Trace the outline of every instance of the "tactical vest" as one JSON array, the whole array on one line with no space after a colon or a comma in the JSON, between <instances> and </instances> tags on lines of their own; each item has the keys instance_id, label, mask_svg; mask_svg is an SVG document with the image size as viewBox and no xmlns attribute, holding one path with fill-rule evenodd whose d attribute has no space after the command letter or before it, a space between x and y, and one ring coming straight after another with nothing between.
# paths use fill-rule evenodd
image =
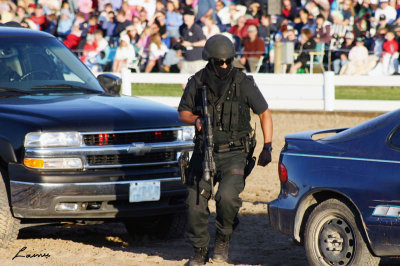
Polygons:
<instances>
[{"instance_id":1,"label":"tactical vest","mask_svg":"<svg viewBox=\"0 0 400 266\"><path fill-rule=\"evenodd\" d=\"M237 69L233 69L234 73L234 79L232 83L224 88L224 91L219 99L208 90L207 97L208 95L208 108L212 121L213 130L216 137L215 141L221 143L225 142L226 143L237 140L251 132L252 130L250 123L250 109L246 101L245 95L242 90L246 88L241 88L240 84L246 76L244 73ZM196 93L195 100L196 110L200 114L202 109L201 88L204 83L202 79L204 70L201 70L194 75L196 86ZM226 135L229 139L216 139L222 135ZM227 134L217 134L223 132Z\"/></svg>"}]
</instances>

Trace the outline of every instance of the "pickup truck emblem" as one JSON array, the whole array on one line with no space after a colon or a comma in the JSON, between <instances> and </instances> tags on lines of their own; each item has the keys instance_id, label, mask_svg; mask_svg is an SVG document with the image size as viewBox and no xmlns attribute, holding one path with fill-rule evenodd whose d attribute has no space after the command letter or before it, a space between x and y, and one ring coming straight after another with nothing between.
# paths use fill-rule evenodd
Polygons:
<instances>
[{"instance_id":1,"label":"pickup truck emblem","mask_svg":"<svg viewBox=\"0 0 400 266\"><path fill-rule=\"evenodd\" d=\"M143 155L150 152L152 148L151 147L151 146L144 144L146 143L140 142L134 142L136 143L132 143L127 150L128 153L134 153L136 155Z\"/></svg>"}]
</instances>

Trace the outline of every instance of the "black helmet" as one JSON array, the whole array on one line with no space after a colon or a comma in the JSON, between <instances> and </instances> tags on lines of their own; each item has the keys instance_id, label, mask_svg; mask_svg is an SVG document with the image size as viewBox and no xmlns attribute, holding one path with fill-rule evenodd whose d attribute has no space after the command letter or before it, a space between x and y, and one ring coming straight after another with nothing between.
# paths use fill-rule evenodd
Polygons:
<instances>
[{"instance_id":1,"label":"black helmet","mask_svg":"<svg viewBox=\"0 0 400 266\"><path fill-rule=\"evenodd\" d=\"M202 53L202 58L207 61L211 59L212 58L220 59L224 58L225 59L234 57L235 53L235 49L233 44L228 37L218 34L211 37L207 40Z\"/></svg>"}]
</instances>

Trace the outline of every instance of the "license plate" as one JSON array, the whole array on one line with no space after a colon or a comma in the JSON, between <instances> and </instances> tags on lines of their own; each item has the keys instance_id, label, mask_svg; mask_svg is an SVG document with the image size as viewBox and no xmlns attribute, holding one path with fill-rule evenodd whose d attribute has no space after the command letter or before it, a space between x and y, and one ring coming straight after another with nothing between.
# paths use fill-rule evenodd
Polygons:
<instances>
[{"instance_id":1,"label":"license plate","mask_svg":"<svg viewBox=\"0 0 400 266\"><path fill-rule=\"evenodd\" d=\"M131 183L130 182L129 198L129 202L135 202L152 201L156 201L160 200L160 181L136 181Z\"/></svg>"}]
</instances>

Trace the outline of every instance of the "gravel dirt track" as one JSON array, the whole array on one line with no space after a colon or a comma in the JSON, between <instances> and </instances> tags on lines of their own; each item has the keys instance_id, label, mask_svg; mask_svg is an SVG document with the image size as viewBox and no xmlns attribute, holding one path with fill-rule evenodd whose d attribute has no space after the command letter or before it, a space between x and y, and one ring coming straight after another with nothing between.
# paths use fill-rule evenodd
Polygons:
<instances>
[{"instance_id":1,"label":"gravel dirt track","mask_svg":"<svg viewBox=\"0 0 400 266\"><path fill-rule=\"evenodd\" d=\"M115 222L97 225L83 226L59 226L51 225L26 228L20 231L18 239L7 249L0 249L0 265L184 265L192 253L192 247L183 239L167 241L160 241L149 239L134 241L130 238L123 224ZM267 209L267 203L278 195L280 187L277 174L277 166L280 150L284 144L284 136L289 133L308 130L343 127L351 127L379 115L375 113L347 113L281 112L272 112L274 124L273 151L273 162L265 168L257 167L246 180L246 187L241 196L244 204L240 210L240 223L232 238L230 252L230 261L232 265L307 265L304 249L292 243L288 237L273 230L269 225ZM211 245L213 245L215 211L214 202L210 200L210 209L212 213L210 221ZM18 255L23 256L29 254L49 254L48 258L31 258L19 257L12 259L23 247L27 248ZM400 260L392 259L384 259L380 265L400 265ZM262 143L262 132L256 116L253 122L257 122L257 143ZM261 145L259 144L255 152L256 156L260 153ZM223 264L209 263L206 265L229 265Z\"/></svg>"}]
</instances>

